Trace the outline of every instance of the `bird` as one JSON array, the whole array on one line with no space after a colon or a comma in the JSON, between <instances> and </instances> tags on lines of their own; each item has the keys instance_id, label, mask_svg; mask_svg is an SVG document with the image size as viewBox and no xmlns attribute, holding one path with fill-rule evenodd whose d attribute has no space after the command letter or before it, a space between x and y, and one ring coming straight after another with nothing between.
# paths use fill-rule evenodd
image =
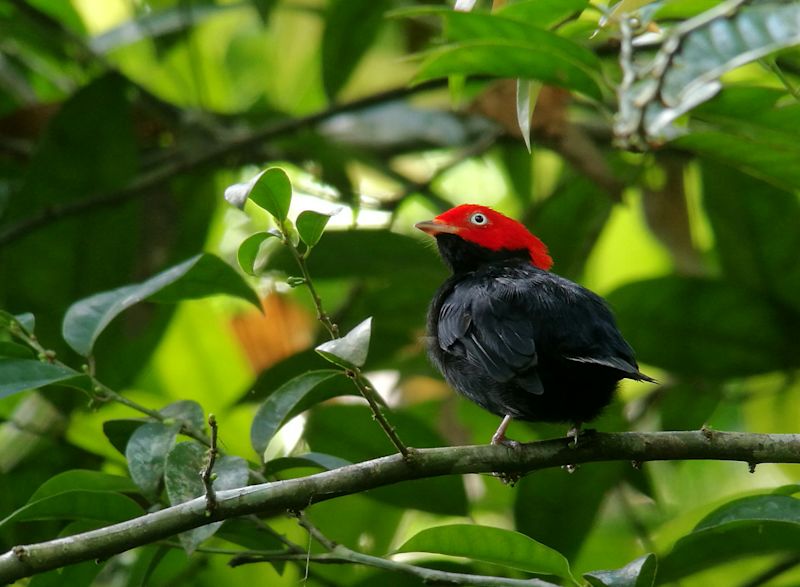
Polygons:
<instances>
[{"instance_id":1,"label":"bird","mask_svg":"<svg viewBox=\"0 0 800 587\"><path fill-rule=\"evenodd\" d=\"M429 306L426 335L429 358L452 388L484 409L503 418L490 443L515 447L520 444L506 437L506 430L513 420L571 423L568 434L576 445L582 424L595 419L610 402L621 379L657 383L640 371L631 346L625 341L606 302L594 292L550 271L553 264L546 245L521 223L486 206L468 203L453 208L430 220L415 224L416 228L434 237L443 262L453 274L440 286Z\"/></svg>"}]
</instances>

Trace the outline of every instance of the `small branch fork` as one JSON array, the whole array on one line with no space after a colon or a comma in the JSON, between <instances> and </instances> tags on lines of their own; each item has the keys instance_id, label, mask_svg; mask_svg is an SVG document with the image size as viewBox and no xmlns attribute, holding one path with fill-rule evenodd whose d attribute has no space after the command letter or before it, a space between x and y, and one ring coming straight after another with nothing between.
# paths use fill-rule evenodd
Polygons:
<instances>
[{"instance_id":1,"label":"small branch fork","mask_svg":"<svg viewBox=\"0 0 800 587\"><path fill-rule=\"evenodd\" d=\"M399 453L304 477L216 492L216 509L212 520L207 514L207 502L205 496L123 522L94 530L37 544L16 546L0 556L0 584L9 583L24 577L87 560L104 559L139 546L145 545L212 522L253 514L272 516L306 508L311 504L408 480L456 474L504 472L521 473L579 463L622 460L640 462L660 460L715 460L740 461L747 464L772 463L800 463L800 434L758 434L704 430L674 432L593 434L573 448L566 438L523 444L513 451L501 446L465 446L414 450L414 468ZM339 550L328 554L329 558L338 555Z\"/></svg>"},{"instance_id":2,"label":"small branch fork","mask_svg":"<svg viewBox=\"0 0 800 587\"><path fill-rule=\"evenodd\" d=\"M218 425L214 414L209 414L207 419L210 429L210 445L207 451L206 461L200 472L201 479L204 485L206 502L206 512L209 516L213 514L217 506L217 500L215 491L213 487L214 475L212 474L218 453L217 445L218 433Z\"/></svg>"}]
</instances>

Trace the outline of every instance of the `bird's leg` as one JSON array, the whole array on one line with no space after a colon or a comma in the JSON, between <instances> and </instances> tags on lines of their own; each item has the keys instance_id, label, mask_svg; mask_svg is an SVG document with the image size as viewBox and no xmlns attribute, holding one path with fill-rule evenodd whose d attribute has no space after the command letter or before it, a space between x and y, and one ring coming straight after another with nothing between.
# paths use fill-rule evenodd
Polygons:
<instances>
[{"instance_id":1,"label":"bird's leg","mask_svg":"<svg viewBox=\"0 0 800 587\"><path fill-rule=\"evenodd\" d=\"M505 433L512 420L511 415L506 415L491 439L491 445L501 445L516 449L520 444L516 441L506 438Z\"/></svg>"},{"instance_id":2,"label":"bird's leg","mask_svg":"<svg viewBox=\"0 0 800 587\"><path fill-rule=\"evenodd\" d=\"M567 434L567 438L572 438L573 440L569 445L574 448L578 446L578 438L581 433L582 422L578 421L575 421L572 427L568 430Z\"/></svg>"}]
</instances>

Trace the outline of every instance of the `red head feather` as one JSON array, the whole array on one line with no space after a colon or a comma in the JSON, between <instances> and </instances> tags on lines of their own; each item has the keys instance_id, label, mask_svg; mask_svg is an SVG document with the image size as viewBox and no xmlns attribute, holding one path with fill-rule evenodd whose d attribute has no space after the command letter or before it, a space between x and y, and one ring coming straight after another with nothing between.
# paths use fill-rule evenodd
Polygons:
<instances>
[{"instance_id":1,"label":"red head feather","mask_svg":"<svg viewBox=\"0 0 800 587\"><path fill-rule=\"evenodd\" d=\"M464 204L451 209L436 217L433 221L419 223L416 227L430 234L445 232L455 234L464 239L491 250L507 249L511 250L528 249L532 264L541 269L547 270L551 268L553 263L545 244L530 232L523 224L485 206L470 204Z\"/></svg>"}]
</instances>

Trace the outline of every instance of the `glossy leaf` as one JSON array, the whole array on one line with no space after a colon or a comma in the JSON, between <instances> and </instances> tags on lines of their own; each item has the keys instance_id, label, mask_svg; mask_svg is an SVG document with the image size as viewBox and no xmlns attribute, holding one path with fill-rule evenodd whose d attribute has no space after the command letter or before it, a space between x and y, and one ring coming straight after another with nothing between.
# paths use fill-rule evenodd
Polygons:
<instances>
[{"instance_id":1,"label":"glossy leaf","mask_svg":"<svg viewBox=\"0 0 800 587\"><path fill-rule=\"evenodd\" d=\"M49 385L58 383L68 385L82 389L86 389L90 384L87 376L62 365L48 363L32 359L16 358L0 358L0 398L30 389L37 389Z\"/></svg>"},{"instance_id":2,"label":"glossy leaf","mask_svg":"<svg viewBox=\"0 0 800 587\"><path fill-rule=\"evenodd\" d=\"M90 520L113 523L130 519L139 516L144 513L140 506L132 499L121 494L109 491L77 490L70 490L30 502L0 521L0 529L13 522L22 522L40 520L63 520L67 519Z\"/></svg>"},{"instance_id":3,"label":"glossy leaf","mask_svg":"<svg viewBox=\"0 0 800 587\"><path fill-rule=\"evenodd\" d=\"M754 555L783 552L796 553L800 537L800 500L786 495L759 495L739 499L722 506L710 514L697 525L692 533L678 540L672 551L663 558L659 566L658 583L673 582L697 571L728 561Z\"/></svg>"},{"instance_id":4,"label":"glossy leaf","mask_svg":"<svg viewBox=\"0 0 800 587\"><path fill-rule=\"evenodd\" d=\"M262 244L271 237L279 236L271 232L259 232L251 235L242 242L237 251L237 261L242 270L249 275L257 276L261 268L257 263L262 249Z\"/></svg>"},{"instance_id":5,"label":"glossy leaf","mask_svg":"<svg viewBox=\"0 0 800 587\"><path fill-rule=\"evenodd\" d=\"M583 576L592 587L653 587L655 580L658 565L656 555L648 554L633 561L621 569L606 571L594 571Z\"/></svg>"},{"instance_id":6,"label":"glossy leaf","mask_svg":"<svg viewBox=\"0 0 800 587\"><path fill-rule=\"evenodd\" d=\"M386 0L332 0L328 5L322 41L322 71L323 85L329 99L334 99L345 84L375 38L383 19L383 14L390 4Z\"/></svg>"},{"instance_id":7,"label":"glossy leaf","mask_svg":"<svg viewBox=\"0 0 800 587\"><path fill-rule=\"evenodd\" d=\"M721 281L671 276L640 281L623 286L609 295L608 300L616 311L621 330L642 361L679 373L719 377L727 377L768 372L798 364L799 358L794 350L796 337L784 329L784 322L774 306L757 294Z\"/></svg>"},{"instance_id":8,"label":"glossy leaf","mask_svg":"<svg viewBox=\"0 0 800 587\"><path fill-rule=\"evenodd\" d=\"M200 254L166 270L143 282L96 294L73 304L67 312L62 327L64 339L79 354L86 356L91 354L96 340L113 319L126 309L144 300L171 302L204 297L216 294L228 294L244 299L260 307L260 303L256 294L229 265L214 255Z\"/></svg>"},{"instance_id":9,"label":"glossy leaf","mask_svg":"<svg viewBox=\"0 0 800 587\"><path fill-rule=\"evenodd\" d=\"M352 386L348 385L343 389L341 372L331 369L306 372L290 380L270 395L258 409L252 423L250 434L251 442L254 449L259 455L263 455L270 441L277 431L291 418L319 402L352 390ZM335 378L339 379L336 385L331 381Z\"/></svg>"},{"instance_id":10,"label":"glossy leaf","mask_svg":"<svg viewBox=\"0 0 800 587\"><path fill-rule=\"evenodd\" d=\"M133 433L128 441L125 453L131 478L141 490L144 495L154 502L158 499L167 454L174 444L180 425L176 424L168 426L159 422L151 422L138 427Z\"/></svg>"},{"instance_id":11,"label":"glossy leaf","mask_svg":"<svg viewBox=\"0 0 800 587\"><path fill-rule=\"evenodd\" d=\"M326 342L316 347L316 352L330 362L346 369L356 367L362 367L366 361L370 343L372 319L368 317L343 337Z\"/></svg>"},{"instance_id":12,"label":"glossy leaf","mask_svg":"<svg viewBox=\"0 0 800 587\"><path fill-rule=\"evenodd\" d=\"M175 445L167 455L164 479L168 497L171 505L180 504L205 494L200 474L206 459L206 450L195 442L183 442ZM213 471L216 476L212 486L216 491L241 487L247 485L249 470L246 461L238 457L222 456L217 459ZM184 549L190 554L205 540L212 536L223 522L216 522L179 534Z\"/></svg>"},{"instance_id":13,"label":"glossy leaf","mask_svg":"<svg viewBox=\"0 0 800 587\"><path fill-rule=\"evenodd\" d=\"M108 491L122 493L138 493L138 488L129 478L97 471L76 469L63 472L58 474L44 482L30 497L29 502L33 502L69 491L79 490Z\"/></svg>"},{"instance_id":14,"label":"glossy leaf","mask_svg":"<svg viewBox=\"0 0 800 587\"><path fill-rule=\"evenodd\" d=\"M556 551L520 533L499 528L467 524L455 524L429 528L418 533L402 545L396 552L425 552L455 556L491 563L536 574L556 575L574 582L566 558Z\"/></svg>"},{"instance_id":15,"label":"glossy leaf","mask_svg":"<svg viewBox=\"0 0 800 587\"><path fill-rule=\"evenodd\" d=\"M800 312L800 266L796 261L800 245L800 203L795 194L779 189L729 167L703 162L703 202L715 235L716 247L723 270L730 280L780 300Z\"/></svg>"},{"instance_id":16,"label":"glossy leaf","mask_svg":"<svg viewBox=\"0 0 800 587\"><path fill-rule=\"evenodd\" d=\"M255 180L248 194L249 199L272 215L279 223L287 220L292 196L292 185L285 171L278 167L271 167L262 172Z\"/></svg>"},{"instance_id":17,"label":"glossy leaf","mask_svg":"<svg viewBox=\"0 0 800 587\"><path fill-rule=\"evenodd\" d=\"M299 214L296 221L296 227L302 241L310 248L316 246L320 239L331 217L337 214L341 209L336 210L326 213L309 210L304 211Z\"/></svg>"}]
</instances>

